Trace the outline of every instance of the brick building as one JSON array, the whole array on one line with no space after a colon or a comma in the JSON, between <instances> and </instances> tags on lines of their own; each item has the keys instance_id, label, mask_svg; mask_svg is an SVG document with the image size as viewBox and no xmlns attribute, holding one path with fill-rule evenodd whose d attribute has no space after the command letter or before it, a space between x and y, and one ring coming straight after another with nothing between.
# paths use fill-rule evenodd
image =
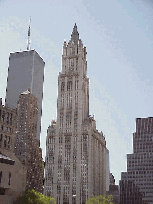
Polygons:
<instances>
[{"instance_id":1,"label":"brick building","mask_svg":"<svg viewBox=\"0 0 153 204\"><path fill-rule=\"evenodd\" d=\"M34 189L37 191L42 193L43 191L44 168L44 163L42 157L42 150L40 147L40 140L36 137L37 133L38 108L37 102L37 98L33 96L30 92L30 89L19 95L19 99L17 105L17 109L16 130L15 146L14 150L15 154L21 162L23 165L27 167L26 187L26 191L28 189Z\"/></svg>"},{"instance_id":2,"label":"brick building","mask_svg":"<svg viewBox=\"0 0 153 204\"><path fill-rule=\"evenodd\" d=\"M7 106L3 106L2 103L2 99L0 99L0 203L3 204L7 204L5 203L11 204L14 199L23 193L24 193L26 185L26 176L27 170L25 166L23 166L16 156L14 154L14 143L16 124L16 110L12 109Z\"/></svg>"}]
</instances>

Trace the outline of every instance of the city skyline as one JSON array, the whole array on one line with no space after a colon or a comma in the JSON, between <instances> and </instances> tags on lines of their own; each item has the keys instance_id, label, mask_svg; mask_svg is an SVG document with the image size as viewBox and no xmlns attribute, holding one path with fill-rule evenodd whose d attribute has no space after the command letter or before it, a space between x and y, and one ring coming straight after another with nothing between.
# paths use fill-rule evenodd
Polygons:
<instances>
[{"instance_id":1,"label":"city skyline","mask_svg":"<svg viewBox=\"0 0 153 204\"><path fill-rule=\"evenodd\" d=\"M57 91L57 78L58 74L61 70L61 56L64 37L69 42L69 36L76 21L82 40L87 47L88 75L90 82L89 114L95 114L95 118L98 130L103 131L110 154L110 170L113 174L117 184L122 172L126 171L126 153L132 153L132 138L131 134L135 129L134 120L139 117L151 117L153 114L152 106L153 100L152 94L153 90L152 73L152 58L153 52L152 45L153 39L152 35L153 29L151 22L153 7L151 1L138 1L132 2L127 0L126 2L114 1L111 6L107 2L103 3L98 2L97 5L92 2L81 1L71 4L68 0L64 4L60 1L50 3L46 0L44 5L41 1L36 3L15 1L14 5L8 1L1 1L0 6L0 13L1 19L0 23L1 29L0 35L2 42L0 50L2 62L1 63L1 73L0 78L1 82L0 91L0 95L3 99L4 104L7 79L7 72L9 60L9 53L13 52L26 50L28 36L29 16L31 16L31 49L35 49L44 60L46 64L45 68L44 91L42 121L41 144L43 151L43 158L45 158L45 142L47 133L47 129L52 119L56 117ZM40 8L45 15L40 16Z\"/></svg>"}]
</instances>

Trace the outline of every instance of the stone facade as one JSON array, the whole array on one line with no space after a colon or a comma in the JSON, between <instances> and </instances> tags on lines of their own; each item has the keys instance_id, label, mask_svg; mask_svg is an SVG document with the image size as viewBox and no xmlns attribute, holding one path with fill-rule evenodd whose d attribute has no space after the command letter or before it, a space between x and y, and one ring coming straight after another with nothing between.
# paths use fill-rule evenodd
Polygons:
<instances>
[{"instance_id":1,"label":"stone facade","mask_svg":"<svg viewBox=\"0 0 153 204\"><path fill-rule=\"evenodd\" d=\"M31 89L31 93L37 98L38 108L37 132L37 138L40 139L41 124L42 108L43 91L44 71L44 67L45 63L43 60L35 50L25 50L27 51L20 52L10 53L9 61L8 74L7 82L6 95L5 104L9 106L11 108L16 108L17 102L19 99L19 94L23 92L29 88Z\"/></svg>"},{"instance_id":2,"label":"stone facade","mask_svg":"<svg viewBox=\"0 0 153 204\"><path fill-rule=\"evenodd\" d=\"M136 121L136 131L133 135L133 143L134 153L132 154L128 154L127 157L127 172L123 172L121 173L120 192L121 190L120 198L122 202L120 203L122 204L127 203L122 201L127 200L123 198L125 197L123 196L127 195L127 189L130 189L130 187L126 188L124 188L125 184L123 183L127 181L127 186L129 186L128 181L133 181L134 184L130 185L132 186L136 186L139 190L142 195L143 199L143 203L145 201L149 204L153 204L153 159L152 161L153 155L153 118L151 117L149 118L137 118ZM129 190L129 195L130 197L130 193L133 190Z\"/></svg>"},{"instance_id":3,"label":"stone facade","mask_svg":"<svg viewBox=\"0 0 153 204\"><path fill-rule=\"evenodd\" d=\"M115 181L114 177L112 173L110 173L110 180L109 178L110 182L109 187L109 191L107 191L107 196L110 195L114 196L113 197L113 202L112 200L113 204L119 204L120 203L120 199L119 186L117 185L115 185Z\"/></svg>"},{"instance_id":4,"label":"stone facade","mask_svg":"<svg viewBox=\"0 0 153 204\"><path fill-rule=\"evenodd\" d=\"M26 190L30 189L34 189L42 194L43 190L44 168L44 163L42 157L42 150L40 147L40 141L37 137L36 139L37 129L38 111L37 98L33 96L30 92L30 89L20 94L18 103L17 104L17 110L16 131L15 146L14 150L15 154L21 162L23 165L27 167L26 188Z\"/></svg>"},{"instance_id":5,"label":"stone facade","mask_svg":"<svg viewBox=\"0 0 153 204\"><path fill-rule=\"evenodd\" d=\"M3 106L2 103L2 98L0 101L0 203L3 204L11 204L14 199L15 199L25 191L26 179L26 175L27 171L26 167L21 164L21 163L13 153L14 149L14 143L16 124L16 110L12 109L7 106Z\"/></svg>"},{"instance_id":6,"label":"stone facade","mask_svg":"<svg viewBox=\"0 0 153 204\"><path fill-rule=\"evenodd\" d=\"M93 196L104 195L106 194L106 142L102 132L98 132L94 118L89 115L89 79L87 75L86 47L83 46L81 39L79 39L79 34L77 30L77 26L75 24L69 43L64 42L62 60L62 71L59 75L58 80L58 91L57 114L57 122L53 121L47 132L46 145L46 154L45 177L44 194L49 195L55 198L58 204L68 203L71 204L81 204L85 203L87 199Z\"/></svg>"}]
</instances>

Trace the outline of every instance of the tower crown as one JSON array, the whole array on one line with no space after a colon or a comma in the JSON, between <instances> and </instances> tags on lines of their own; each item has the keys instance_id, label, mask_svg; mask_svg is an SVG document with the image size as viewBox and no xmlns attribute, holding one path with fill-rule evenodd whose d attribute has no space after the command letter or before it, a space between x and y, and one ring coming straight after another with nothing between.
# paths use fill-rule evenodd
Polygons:
<instances>
[{"instance_id":1,"label":"tower crown","mask_svg":"<svg viewBox=\"0 0 153 204\"><path fill-rule=\"evenodd\" d=\"M71 42L75 43L73 44L78 44L79 36L79 34L77 30L77 26L76 23L75 23L72 34L71 35L70 43Z\"/></svg>"}]
</instances>

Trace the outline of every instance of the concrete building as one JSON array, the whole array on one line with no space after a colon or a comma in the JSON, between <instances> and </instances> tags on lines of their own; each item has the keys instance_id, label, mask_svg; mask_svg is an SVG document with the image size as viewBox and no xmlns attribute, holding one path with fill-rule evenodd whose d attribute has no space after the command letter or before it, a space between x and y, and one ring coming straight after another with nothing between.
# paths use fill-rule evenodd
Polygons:
<instances>
[{"instance_id":1,"label":"concrete building","mask_svg":"<svg viewBox=\"0 0 153 204\"><path fill-rule=\"evenodd\" d=\"M38 112L37 133L37 138L40 139L41 124L42 106L43 91L44 71L44 66L45 64L43 60L35 50L28 50L26 51L20 52L10 53L9 62L8 75L7 82L6 95L5 104L14 109L17 105L17 101L19 100L19 94L23 92L29 88L31 89L31 93L37 98L38 106Z\"/></svg>"},{"instance_id":2,"label":"concrete building","mask_svg":"<svg viewBox=\"0 0 153 204\"><path fill-rule=\"evenodd\" d=\"M144 200L143 199L143 195L140 191L140 190L133 180L121 180L120 183L120 204L146 204L148 203Z\"/></svg>"},{"instance_id":3,"label":"concrete building","mask_svg":"<svg viewBox=\"0 0 153 204\"><path fill-rule=\"evenodd\" d=\"M132 190L128 187L129 188L124 188L125 184L126 180L127 181L126 185L128 185L129 186L128 181L133 181L132 187L134 184L139 190L142 195L143 199L142 200L149 204L153 204L153 159L152 161L153 155L153 118L151 117L149 118L137 118L136 121L136 131L133 135L133 154L128 154L127 157L127 172L122 172L121 174L121 178L120 187L121 195L120 193L121 204L125 204L124 200L127 200L123 198L127 195L127 192L130 197L130 192L132 192Z\"/></svg>"},{"instance_id":4,"label":"concrete building","mask_svg":"<svg viewBox=\"0 0 153 204\"><path fill-rule=\"evenodd\" d=\"M25 191L26 179L26 175L27 171L26 167L24 167L14 154L14 140L15 136L16 120L16 110L2 105L2 99L0 99L0 203L3 204L12 204L13 201Z\"/></svg>"},{"instance_id":5,"label":"concrete building","mask_svg":"<svg viewBox=\"0 0 153 204\"><path fill-rule=\"evenodd\" d=\"M17 103L17 110L16 131L16 135L15 142L14 146L15 146L14 150L15 154L21 162L23 165L27 167L26 188L26 190L30 189L34 189L39 192L43 194L43 190L44 168L44 163L42 157L42 150L40 147L40 141L37 137L36 139L37 129L38 111L37 98L33 96L30 92L30 89L19 95L19 99Z\"/></svg>"},{"instance_id":6,"label":"concrete building","mask_svg":"<svg viewBox=\"0 0 153 204\"><path fill-rule=\"evenodd\" d=\"M55 198L58 204L68 203L71 204L84 204L88 198L93 196L104 195L106 194L106 143L105 138L102 132L98 132L94 118L89 115L89 79L87 75L86 47L84 47L78 33L76 23L75 25L69 43L64 42L62 60L62 72L59 73L58 82L58 91L57 114L57 122L52 122L52 125L48 128L46 142L46 154L45 179L44 194L49 195Z\"/></svg>"},{"instance_id":7,"label":"concrete building","mask_svg":"<svg viewBox=\"0 0 153 204\"><path fill-rule=\"evenodd\" d=\"M113 202L112 200L113 204L120 204L120 199L119 186L117 185L115 185L115 181L114 177L112 173L110 173L109 175L110 179L109 177L110 182L109 185L109 190L107 192L107 196L110 195L114 196L113 197Z\"/></svg>"}]
</instances>

